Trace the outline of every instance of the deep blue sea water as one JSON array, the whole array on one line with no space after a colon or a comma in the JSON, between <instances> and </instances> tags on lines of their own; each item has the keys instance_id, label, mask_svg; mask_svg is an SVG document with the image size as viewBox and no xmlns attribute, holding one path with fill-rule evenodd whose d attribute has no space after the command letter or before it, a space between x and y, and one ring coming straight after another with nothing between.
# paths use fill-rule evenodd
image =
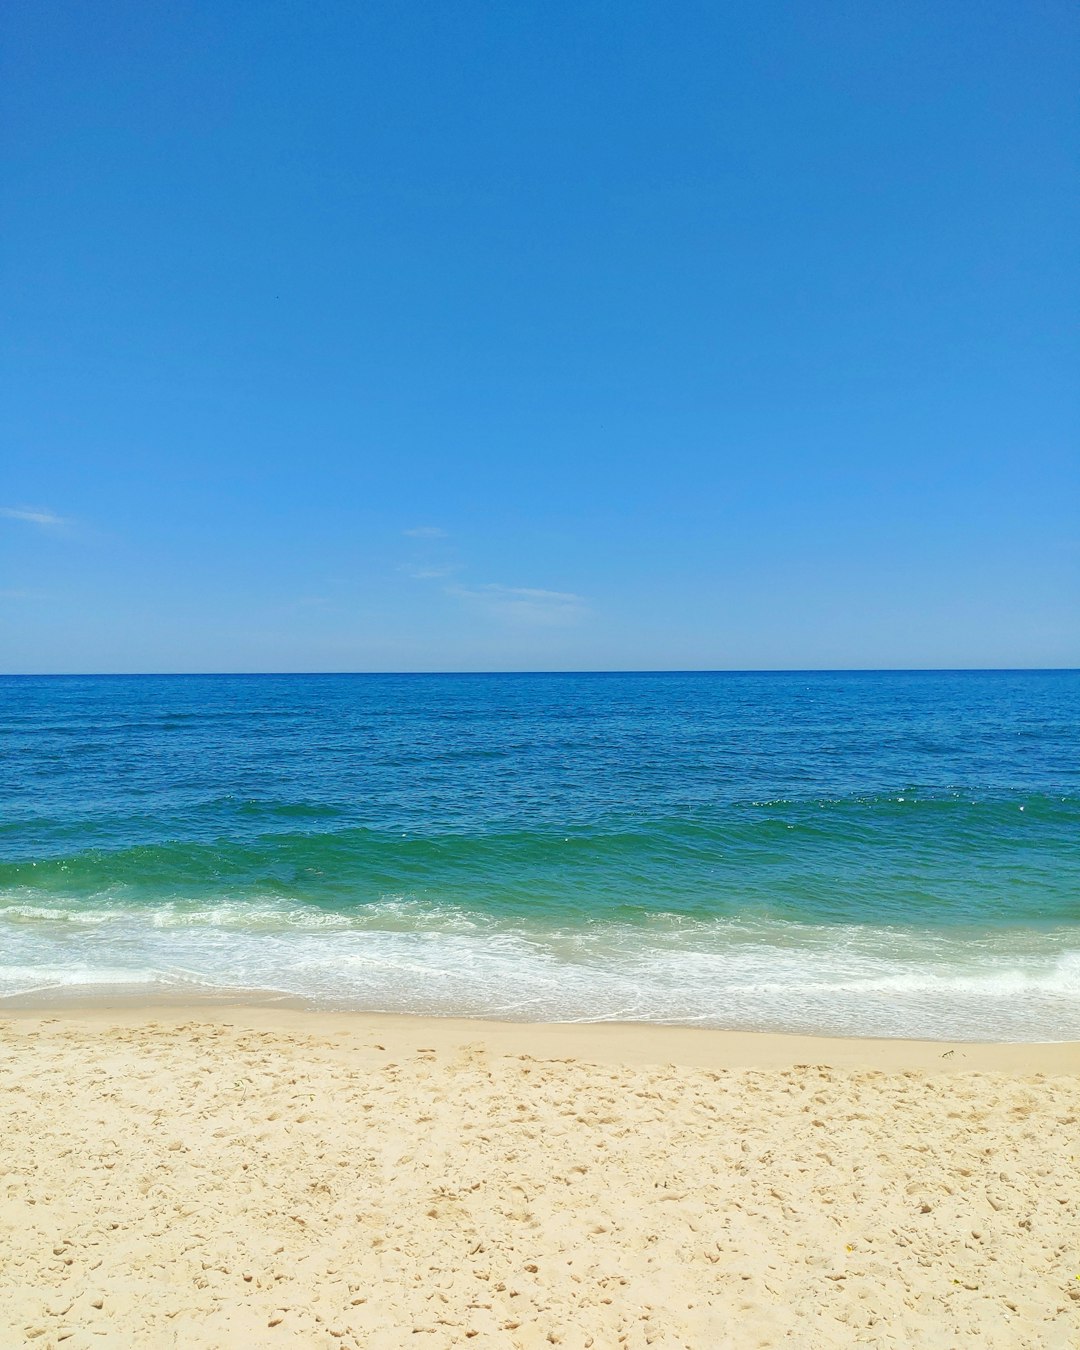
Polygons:
<instances>
[{"instance_id":1,"label":"deep blue sea water","mask_svg":"<svg viewBox=\"0 0 1080 1350\"><path fill-rule=\"evenodd\" d=\"M530 1019L632 1019L836 1033L1028 1040L1080 1038L1080 672L126 677L0 678L0 995L127 987L185 995L201 990L278 991L325 1006Z\"/></svg>"}]
</instances>

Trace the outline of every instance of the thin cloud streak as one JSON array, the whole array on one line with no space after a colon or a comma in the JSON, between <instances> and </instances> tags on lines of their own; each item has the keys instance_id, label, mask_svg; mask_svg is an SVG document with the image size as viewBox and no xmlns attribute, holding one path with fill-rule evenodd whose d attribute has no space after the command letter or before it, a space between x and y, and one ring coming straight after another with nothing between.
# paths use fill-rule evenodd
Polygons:
<instances>
[{"instance_id":1,"label":"thin cloud streak","mask_svg":"<svg viewBox=\"0 0 1080 1350\"><path fill-rule=\"evenodd\" d=\"M13 507L0 507L0 516L7 518L37 525L45 528L69 525L70 521L45 508Z\"/></svg>"},{"instance_id":2,"label":"thin cloud streak","mask_svg":"<svg viewBox=\"0 0 1080 1350\"><path fill-rule=\"evenodd\" d=\"M512 587L496 584L488 584L476 587L451 586L444 589L447 594L486 613L490 617L514 623L536 626L566 626L579 622L588 612L587 600L577 594L525 587Z\"/></svg>"},{"instance_id":3,"label":"thin cloud streak","mask_svg":"<svg viewBox=\"0 0 1080 1350\"><path fill-rule=\"evenodd\" d=\"M461 569L458 565L432 566L418 566L404 565L399 569L413 580L439 580L450 576Z\"/></svg>"},{"instance_id":4,"label":"thin cloud streak","mask_svg":"<svg viewBox=\"0 0 1080 1350\"><path fill-rule=\"evenodd\" d=\"M455 584L439 586L442 594L487 620L522 626L543 627L565 627L574 625L589 613L588 602L579 594L536 587L519 587L493 583ZM417 559L400 567L403 573L420 582L449 582L449 578L463 570L462 563L442 560L437 556L444 550L431 550L435 556ZM447 532L439 527L418 526L402 532L410 537L426 539L446 538Z\"/></svg>"}]
</instances>

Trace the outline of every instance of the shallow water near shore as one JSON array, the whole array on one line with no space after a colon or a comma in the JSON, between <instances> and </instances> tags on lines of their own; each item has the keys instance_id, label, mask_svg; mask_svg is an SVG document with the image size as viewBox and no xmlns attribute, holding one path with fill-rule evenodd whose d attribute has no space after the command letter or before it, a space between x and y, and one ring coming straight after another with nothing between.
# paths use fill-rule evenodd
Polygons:
<instances>
[{"instance_id":1,"label":"shallow water near shore","mask_svg":"<svg viewBox=\"0 0 1080 1350\"><path fill-rule=\"evenodd\" d=\"M326 1007L549 1020L638 1020L830 1034L1016 1040L1080 1038L1080 672L932 672L912 673L417 676L13 677L0 680L0 997L52 989L273 990Z\"/></svg>"}]
</instances>

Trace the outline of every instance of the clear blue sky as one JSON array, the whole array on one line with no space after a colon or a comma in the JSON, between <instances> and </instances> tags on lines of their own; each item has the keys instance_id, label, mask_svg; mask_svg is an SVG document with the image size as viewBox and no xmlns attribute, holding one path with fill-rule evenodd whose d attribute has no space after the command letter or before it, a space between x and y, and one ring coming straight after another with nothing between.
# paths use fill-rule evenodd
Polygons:
<instances>
[{"instance_id":1,"label":"clear blue sky","mask_svg":"<svg viewBox=\"0 0 1080 1350\"><path fill-rule=\"evenodd\" d=\"M351 670L1080 665L1080 388L1077 343L1080 12L1070 0L742 1L399 0L7 1L0 16L5 256L0 463L0 670L13 671Z\"/></svg>"}]
</instances>

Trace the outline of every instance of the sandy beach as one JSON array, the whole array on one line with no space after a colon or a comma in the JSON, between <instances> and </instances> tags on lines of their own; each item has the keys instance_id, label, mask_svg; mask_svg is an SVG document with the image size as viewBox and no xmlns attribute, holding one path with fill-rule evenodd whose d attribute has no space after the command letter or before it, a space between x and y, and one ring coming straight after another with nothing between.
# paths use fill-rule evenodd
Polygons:
<instances>
[{"instance_id":1,"label":"sandy beach","mask_svg":"<svg viewBox=\"0 0 1080 1350\"><path fill-rule=\"evenodd\" d=\"M547 1026L301 1012L284 1007L192 1006L5 1009L0 1031L3 1188L0 1210L0 1344L46 1347L615 1347L892 1346L1069 1347L1080 1343L1080 1047L839 1041L640 1026Z\"/></svg>"}]
</instances>

